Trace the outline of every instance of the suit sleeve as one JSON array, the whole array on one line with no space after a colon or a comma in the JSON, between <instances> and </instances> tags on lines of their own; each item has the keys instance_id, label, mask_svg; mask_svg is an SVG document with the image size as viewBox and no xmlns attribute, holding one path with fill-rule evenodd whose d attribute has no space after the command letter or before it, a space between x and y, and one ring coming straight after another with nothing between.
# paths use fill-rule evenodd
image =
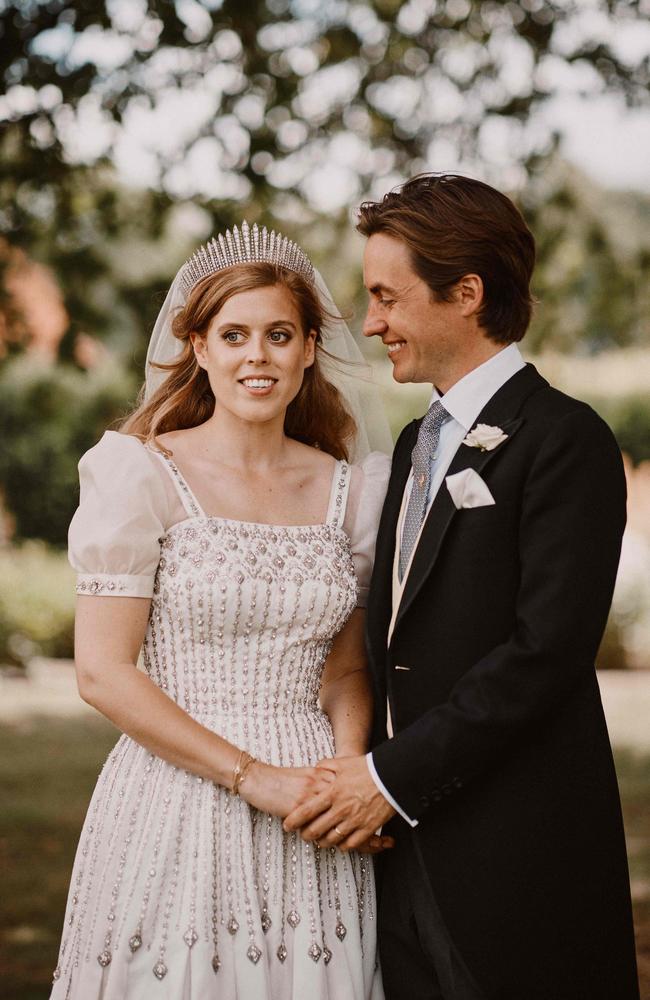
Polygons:
<instances>
[{"instance_id":1,"label":"suit sleeve","mask_svg":"<svg viewBox=\"0 0 650 1000\"><path fill-rule=\"evenodd\" d=\"M532 725L542 722L565 695L592 671L611 603L625 521L626 489L621 454L609 427L586 405L552 424L532 464L525 486L519 532L520 578L514 630L507 640L474 664L454 686L447 701L432 708L405 729L373 749L373 761L380 780L410 817L420 817L431 801L441 799L440 790L460 788L498 764L504 753L515 752Z\"/></svg>"}]
</instances>

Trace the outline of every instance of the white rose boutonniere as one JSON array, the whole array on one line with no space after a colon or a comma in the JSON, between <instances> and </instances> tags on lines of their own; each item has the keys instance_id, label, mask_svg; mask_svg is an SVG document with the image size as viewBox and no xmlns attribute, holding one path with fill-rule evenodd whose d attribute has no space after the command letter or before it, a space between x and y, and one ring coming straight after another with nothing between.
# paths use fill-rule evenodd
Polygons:
<instances>
[{"instance_id":1,"label":"white rose boutonniere","mask_svg":"<svg viewBox=\"0 0 650 1000\"><path fill-rule=\"evenodd\" d=\"M500 427L483 424L478 424L467 434L462 443L466 446L479 448L482 451L491 451L503 442L508 436Z\"/></svg>"}]
</instances>

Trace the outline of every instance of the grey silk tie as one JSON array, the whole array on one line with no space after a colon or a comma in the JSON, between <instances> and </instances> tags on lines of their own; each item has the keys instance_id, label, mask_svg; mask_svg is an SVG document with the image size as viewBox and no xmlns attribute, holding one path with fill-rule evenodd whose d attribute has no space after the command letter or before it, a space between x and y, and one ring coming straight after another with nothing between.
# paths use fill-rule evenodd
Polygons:
<instances>
[{"instance_id":1,"label":"grey silk tie","mask_svg":"<svg viewBox=\"0 0 650 1000\"><path fill-rule=\"evenodd\" d=\"M437 399L432 404L424 417L419 429L417 440L412 452L413 481L404 521L400 551L399 567L401 580L404 575L408 562L426 513L431 477L431 460L435 455L439 442L441 426L451 417Z\"/></svg>"}]
</instances>

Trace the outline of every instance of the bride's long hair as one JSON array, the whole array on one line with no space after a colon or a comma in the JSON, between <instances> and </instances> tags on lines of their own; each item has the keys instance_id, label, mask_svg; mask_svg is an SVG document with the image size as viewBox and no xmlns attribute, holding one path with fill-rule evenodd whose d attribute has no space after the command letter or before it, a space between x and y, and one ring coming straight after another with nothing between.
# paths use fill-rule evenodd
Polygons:
<instances>
[{"instance_id":1,"label":"bride's long hair","mask_svg":"<svg viewBox=\"0 0 650 1000\"><path fill-rule=\"evenodd\" d=\"M349 447L356 429L354 419L346 408L339 390L326 379L319 364L319 357L327 353L323 347L321 332L327 317L315 289L297 273L270 263L247 263L234 266L203 279L191 290L186 304L172 320L172 332L183 348L173 361L155 366L170 373L150 399L144 400L144 385L135 408L126 418L120 429L147 442L168 431L194 427L206 421L214 412L215 400L206 372L197 362L190 336L191 332L205 337L212 320L231 296L258 288L281 285L290 292L300 316L304 337L312 330L316 332L315 361L305 371L302 385L297 395L288 406L285 419L285 432L289 437L319 448L338 459L349 460Z\"/></svg>"}]
</instances>

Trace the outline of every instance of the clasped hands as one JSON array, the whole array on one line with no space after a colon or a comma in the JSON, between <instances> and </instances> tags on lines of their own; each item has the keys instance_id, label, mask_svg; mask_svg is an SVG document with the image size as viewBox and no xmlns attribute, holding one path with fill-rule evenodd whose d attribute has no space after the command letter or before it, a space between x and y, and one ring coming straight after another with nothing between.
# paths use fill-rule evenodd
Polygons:
<instances>
[{"instance_id":1,"label":"clasped hands","mask_svg":"<svg viewBox=\"0 0 650 1000\"><path fill-rule=\"evenodd\" d=\"M341 851L360 850L366 853L377 853L394 845L393 838L376 833L396 812L379 791L370 774L364 755L323 759L315 767L323 773L324 782L312 793L303 799L286 817L283 824L285 831L300 830L302 839L316 843L320 847L336 846Z\"/></svg>"}]
</instances>

